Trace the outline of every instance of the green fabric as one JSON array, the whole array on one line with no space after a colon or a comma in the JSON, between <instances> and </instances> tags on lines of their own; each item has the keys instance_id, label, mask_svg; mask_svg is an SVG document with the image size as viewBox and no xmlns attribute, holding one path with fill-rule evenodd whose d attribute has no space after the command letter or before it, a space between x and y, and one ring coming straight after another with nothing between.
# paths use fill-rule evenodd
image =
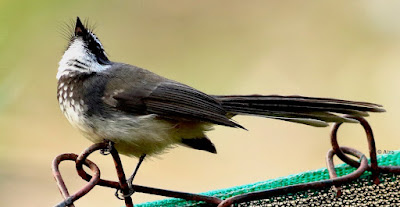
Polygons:
<instances>
[{"instance_id":1,"label":"green fabric","mask_svg":"<svg viewBox=\"0 0 400 207\"><path fill-rule=\"evenodd\" d=\"M376 185L372 182L371 177L367 176L362 178L359 178L354 181L346 183L340 186L342 194L340 197L336 196L336 192L330 187L314 190L299 191L299 192L282 195L268 197L263 199L246 202L234 205L234 206L247 207L252 207L256 206L263 207L307 207L311 206L326 207L333 207L349 206L353 207L362 206L400 206L400 175L390 173L388 174L380 174L380 184Z\"/></svg>"},{"instance_id":2,"label":"green fabric","mask_svg":"<svg viewBox=\"0 0 400 207\"><path fill-rule=\"evenodd\" d=\"M319 169L285 177L263 181L246 185L217 190L201 193L203 195L214 196L223 199L238 195L245 193L276 188L279 187L297 184L329 179L329 175L327 169L323 168L324 169ZM196 206L201 203L192 201L187 201L180 199L167 199L163 200L155 201L134 205L137 207L164 206ZM378 165L387 166L400 166L400 151L394 151L393 154L386 154L378 156ZM346 164L341 164L336 167L336 171L339 177L340 176L353 172L354 168L349 166ZM369 172L365 172L360 178L357 182L364 182L372 174Z\"/></svg>"}]
</instances>

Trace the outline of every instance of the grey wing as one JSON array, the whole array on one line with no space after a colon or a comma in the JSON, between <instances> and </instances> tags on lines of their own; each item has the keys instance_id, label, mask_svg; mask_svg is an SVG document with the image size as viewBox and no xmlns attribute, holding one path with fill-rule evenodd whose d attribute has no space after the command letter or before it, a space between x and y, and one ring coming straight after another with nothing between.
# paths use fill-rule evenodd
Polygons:
<instances>
[{"instance_id":1,"label":"grey wing","mask_svg":"<svg viewBox=\"0 0 400 207\"><path fill-rule=\"evenodd\" d=\"M120 110L138 114L156 114L163 118L175 120L196 121L206 122L233 127L243 127L229 119L226 115L227 113L215 98L183 84L171 81L162 81L161 83L154 85L151 90L144 88L132 88L121 93L115 95L111 97L118 102L114 106Z\"/></svg>"}]
</instances>

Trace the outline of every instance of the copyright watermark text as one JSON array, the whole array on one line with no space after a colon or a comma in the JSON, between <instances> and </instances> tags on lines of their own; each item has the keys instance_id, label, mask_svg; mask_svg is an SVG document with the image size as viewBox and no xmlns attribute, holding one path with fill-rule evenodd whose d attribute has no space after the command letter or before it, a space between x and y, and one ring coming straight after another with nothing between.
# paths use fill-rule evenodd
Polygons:
<instances>
[{"instance_id":1,"label":"copyright watermark text","mask_svg":"<svg viewBox=\"0 0 400 207\"><path fill-rule=\"evenodd\" d=\"M381 149L377 150L377 154L394 154L394 151L392 150L379 150Z\"/></svg>"}]
</instances>

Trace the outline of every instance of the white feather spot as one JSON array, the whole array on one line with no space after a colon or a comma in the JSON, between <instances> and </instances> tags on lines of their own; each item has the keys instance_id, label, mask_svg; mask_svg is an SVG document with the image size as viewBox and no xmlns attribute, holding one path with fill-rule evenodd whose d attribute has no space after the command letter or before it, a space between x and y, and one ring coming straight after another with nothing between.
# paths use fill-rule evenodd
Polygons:
<instances>
[{"instance_id":1,"label":"white feather spot","mask_svg":"<svg viewBox=\"0 0 400 207\"><path fill-rule=\"evenodd\" d=\"M115 95L119 94L120 93L124 92L124 89L118 89L120 90L116 90L112 93Z\"/></svg>"}]
</instances>

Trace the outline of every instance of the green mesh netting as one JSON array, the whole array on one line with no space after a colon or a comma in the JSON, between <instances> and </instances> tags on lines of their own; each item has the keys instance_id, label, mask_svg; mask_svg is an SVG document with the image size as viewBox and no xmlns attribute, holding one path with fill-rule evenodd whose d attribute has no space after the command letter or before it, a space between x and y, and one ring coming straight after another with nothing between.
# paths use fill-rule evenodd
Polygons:
<instances>
[{"instance_id":1,"label":"green mesh netting","mask_svg":"<svg viewBox=\"0 0 400 207\"><path fill-rule=\"evenodd\" d=\"M341 186L343 194L340 198L335 197L335 194L331 188L303 191L297 193L277 196L272 197L265 199L238 204L235 206L328 206L357 206L361 205L374 206L400 206L394 204L400 204L400 175L392 174L380 174L381 185L374 185L370 178L371 172L365 172L360 178L350 183ZM285 177L255 183L251 184L201 193L203 195L213 196L224 199L245 193L276 188L291 185L329 179L327 168L317 170L311 171ZM180 199L167 199L163 200L134 205L137 207L163 206L194 206L205 205L201 202L187 201ZM378 156L378 165L389 166L400 166L400 151L394 151L393 154L387 154ZM356 169L345 164L341 164L336 167L336 171L339 177L352 172Z\"/></svg>"}]
</instances>

